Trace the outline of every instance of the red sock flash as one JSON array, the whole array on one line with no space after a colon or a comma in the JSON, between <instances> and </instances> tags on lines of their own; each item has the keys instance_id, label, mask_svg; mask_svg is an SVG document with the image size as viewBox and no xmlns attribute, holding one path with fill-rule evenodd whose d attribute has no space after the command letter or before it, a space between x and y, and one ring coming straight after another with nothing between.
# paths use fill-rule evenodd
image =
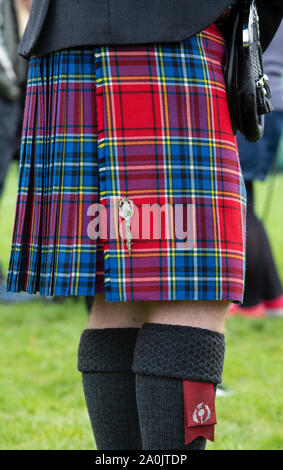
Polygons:
<instances>
[{"instance_id":1,"label":"red sock flash","mask_svg":"<svg viewBox=\"0 0 283 470\"><path fill-rule=\"evenodd\" d=\"M212 383L199 382L195 382L187 380L183 380L184 404L185 432L185 444L189 443L198 437L201 436L209 440L214 441L214 427L217 423L215 409L215 400L214 387Z\"/></svg>"}]
</instances>

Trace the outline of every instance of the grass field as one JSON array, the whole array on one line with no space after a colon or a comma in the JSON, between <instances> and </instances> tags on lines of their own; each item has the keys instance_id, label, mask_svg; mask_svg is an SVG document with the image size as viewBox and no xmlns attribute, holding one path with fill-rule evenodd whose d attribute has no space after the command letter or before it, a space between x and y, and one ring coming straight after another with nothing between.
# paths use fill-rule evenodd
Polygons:
<instances>
[{"instance_id":1,"label":"grass field","mask_svg":"<svg viewBox=\"0 0 283 470\"><path fill-rule=\"evenodd\" d=\"M0 355L1 359L0 378L0 449L46 449L93 449L94 445L82 390L80 373L76 370L77 356L77 347L81 331L86 327L86 309L82 298L78 303L69 297L63 304L47 303L41 300L15 305L0 305ZM208 449L279 449L283 450L283 376L282 372L283 354L283 319L274 318L251 320L237 317L227 319L226 344L226 358L223 381L234 393L227 397L217 397L216 401L218 424L216 428L216 439L214 444L208 443ZM2 265L7 270L16 196L17 168L14 164L10 171L0 211L1 229L0 249ZM283 175L277 175L275 184L271 210L267 220L267 226L282 281L283 279L283 219L282 215L283 187ZM264 198L271 187L268 181L256 185L258 212L261 216Z\"/></svg>"}]
</instances>

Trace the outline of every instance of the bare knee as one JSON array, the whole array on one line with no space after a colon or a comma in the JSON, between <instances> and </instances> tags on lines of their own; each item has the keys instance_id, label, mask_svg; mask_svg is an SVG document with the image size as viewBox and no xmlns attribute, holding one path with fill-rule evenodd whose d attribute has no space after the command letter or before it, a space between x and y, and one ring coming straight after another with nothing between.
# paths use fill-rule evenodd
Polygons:
<instances>
[{"instance_id":1,"label":"bare knee","mask_svg":"<svg viewBox=\"0 0 283 470\"><path fill-rule=\"evenodd\" d=\"M163 323L204 328L224 333L226 316L228 312L230 301L182 301L163 301L151 302L149 312L148 321L154 323Z\"/></svg>"},{"instance_id":2,"label":"bare knee","mask_svg":"<svg viewBox=\"0 0 283 470\"><path fill-rule=\"evenodd\" d=\"M104 294L96 294L89 317L88 328L126 328L128 327L139 328L147 321L149 308L148 302L144 301L110 302L106 302Z\"/></svg>"}]
</instances>

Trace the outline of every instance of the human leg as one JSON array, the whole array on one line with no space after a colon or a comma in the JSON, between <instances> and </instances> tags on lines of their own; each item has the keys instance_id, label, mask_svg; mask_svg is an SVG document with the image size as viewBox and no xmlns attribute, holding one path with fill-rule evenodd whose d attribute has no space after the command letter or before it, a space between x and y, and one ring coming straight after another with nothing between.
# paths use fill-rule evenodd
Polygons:
<instances>
[{"instance_id":1,"label":"human leg","mask_svg":"<svg viewBox=\"0 0 283 470\"><path fill-rule=\"evenodd\" d=\"M175 302L152 302L148 320L140 330L137 339L134 357L133 369L136 374L136 386L137 400L143 448L149 450L186 450L193 449L204 450L206 445L206 438L213 439L214 423L214 399L217 383L221 382L225 348L224 333L225 319L230 302L208 301L177 301Z\"/></svg>"},{"instance_id":2,"label":"human leg","mask_svg":"<svg viewBox=\"0 0 283 470\"><path fill-rule=\"evenodd\" d=\"M88 329L84 330L81 336L78 357L78 368L82 373L83 388L94 435L98 450L127 450L142 449L138 415L136 406L135 375L131 370L133 355L137 333L148 315L146 305L142 302L113 303L105 302L103 294L96 294L88 323Z\"/></svg>"}]
</instances>

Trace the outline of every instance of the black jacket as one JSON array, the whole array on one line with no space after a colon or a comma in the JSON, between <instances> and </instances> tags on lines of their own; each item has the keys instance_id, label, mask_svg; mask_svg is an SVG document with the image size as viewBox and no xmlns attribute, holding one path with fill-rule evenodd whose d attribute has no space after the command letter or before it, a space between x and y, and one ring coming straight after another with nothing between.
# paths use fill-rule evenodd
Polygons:
<instances>
[{"instance_id":1,"label":"black jacket","mask_svg":"<svg viewBox=\"0 0 283 470\"><path fill-rule=\"evenodd\" d=\"M20 45L18 53L28 59L32 55L43 55L58 50L77 46L127 44L177 41L190 37L216 21L232 0L33 0L29 21ZM256 0L260 11L261 40L264 51L272 39L281 21L283 14L283 0Z\"/></svg>"}]
</instances>

